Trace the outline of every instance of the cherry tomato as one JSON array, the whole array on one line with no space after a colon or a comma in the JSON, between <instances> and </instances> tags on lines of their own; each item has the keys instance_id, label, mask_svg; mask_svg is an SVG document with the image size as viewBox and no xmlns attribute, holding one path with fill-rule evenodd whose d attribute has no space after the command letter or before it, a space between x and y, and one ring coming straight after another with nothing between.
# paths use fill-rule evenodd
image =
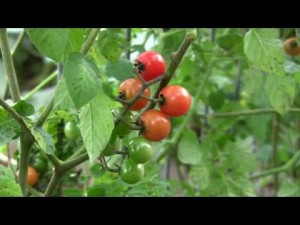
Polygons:
<instances>
[{"instance_id":1,"label":"cherry tomato","mask_svg":"<svg viewBox=\"0 0 300 225\"><path fill-rule=\"evenodd\" d=\"M28 167L27 176L27 180L26 178L27 183L31 186L33 186L37 183L39 176L39 174L34 167L30 166ZM19 176L19 171L17 171L16 175Z\"/></svg>"},{"instance_id":2,"label":"cherry tomato","mask_svg":"<svg viewBox=\"0 0 300 225\"><path fill-rule=\"evenodd\" d=\"M119 88L119 97L124 100L129 100L133 99L142 87L142 82L140 79L136 78L131 78L122 82ZM139 98L130 108L130 110L135 111L140 110L146 106L148 102L148 100L141 98ZM146 89L145 89L142 95L148 98L150 98L151 94L150 89L148 88ZM123 104L124 107L127 105Z\"/></svg>"},{"instance_id":3,"label":"cherry tomato","mask_svg":"<svg viewBox=\"0 0 300 225\"><path fill-rule=\"evenodd\" d=\"M125 123L122 121L120 121L116 127L114 129L113 133L121 137L123 137L130 133L132 130L128 127L126 123L131 124L134 122L134 118L131 112L129 110L123 117L123 119L127 122ZM124 108L119 107L112 110L114 111L112 112L116 120L119 116L120 118L124 110Z\"/></svg>"},{"instance_id":4,"label":"cherry tomato","mask_svg":"<svg viewBox=\"0 0 300 225\"><path fill-rule=\"evenodd\" d=\"M175 117L184 115L189 109L191 104L191 97L188 91L184 88L180 86L176 85L171 85L173 86L168 86L162 89L159 95L163 100L163 101L159 103L160 110L167 115L171 117Z\"/></svg>"},{"instance_id":5,"label":"cherry tomato","mask_svg":"<svg viewBox=\"0 0 300 225\"><path fill-rule=\"evenodd\" d=\"M39 174L42 174L46 172L48 168L48 161L43 155L39 153L39 154L36 155L35 158L33 165L35 169L36 169Z\"/></svg>"},{"instance_id":6,"label":"cherry tomato","mask_svg":"<svg viewBox=\"0 0 300 225\"><path fill-rule=\"evenodd\" d=\"M144 165L142 164L137 164L133 161L129 159L126 159L122 162L121 167L121 179L125 182L129 184L133 184L138 182L143 178L144 174Z\"/></svg>"},{"instance_id":7,"label":"cherry tomato","mask_svg":"<svg viewBox=\"0 0 300 225\"><path fill-rule=\"evenodd\" d=\"M68 122L65 124L64 131L66 137L71 140L74 140L81 136L80 129L78 125L73 121L72 122Z\"/></svg>"},{"instance_id":8,"label":"cherry tomato","mask_svg":"<svg viewBox=\"0 0 300 225\"><path fill-rule=\"evenodd\" d=\"M148 161L151 158L152 154L152 148L150 143L142 137L134 137L129 143L129 158L135 162L136 163L144 163Z\"/></svg>"},{"instance_id":9,"label":"cherry tomato","mask_svg":"<svg viewBox=\"0 0 300 225\"><path fill-rule=\"evenodd\" d=\"M150 141L160 141L168 136L169 133L171 129L171 124L167 116L162 112L161 111L152 109L147 111L142 114L140 118L140 122L143 127L141 133L143 137Z\"/></svg>"},{"instance_id":10,"label":"cherry tomato","mask_svg":"<svg viewBox=\"0 0 300 225\"><path fill-rule=\"evenodd\" d=\"M152 51L146 51L139 55L135 61L134 66L136 66L141 77L146 81L150 81L161 75L165 72L165 62L163 58L159 53Z\"/></svg>"},{"instance_id":11,"label":"cherry tomato","mask_svg":"<svg viewBox=\"0 0 300 225\"><path fill-rule=\"evenodd\" d=\"M284 49L285 53L291 56L296 56L300 55L300 47L297 41L297 38L296 37L292 37L288 39L284 42Z\"/></svg>"}]
</instances>

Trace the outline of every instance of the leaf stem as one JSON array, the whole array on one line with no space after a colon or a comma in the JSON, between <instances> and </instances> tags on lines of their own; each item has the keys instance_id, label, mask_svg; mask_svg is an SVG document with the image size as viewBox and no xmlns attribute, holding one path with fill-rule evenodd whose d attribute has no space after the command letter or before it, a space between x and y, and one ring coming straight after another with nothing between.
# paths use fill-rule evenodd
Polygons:
<instances>
[{"instance_id":1,"label":"leaf stem","mask_svg":"<svg viewBox=\"0 0 300 225\"><path fill-rule=\"evenodd\" d=\"M82 54L87 55L87 54L96 38L99 32L100 32L100 28L93 28L89 34L89 35L86 40L82 46L81 51Z\"/></svg>"},{"instance_id":2,"label":"leaf stem","mask_svg":"<svg viewBox=\"0 0 300 225\"><path fill-rule=\"evenodd\" d=\"M264 171L260 173L255 175L252 175L248 178L251 179L257 179L266 176L277 174L291 170L300 159L300 151L299 151L284 165L279 167Z\"/></svg>"}]
</instances>

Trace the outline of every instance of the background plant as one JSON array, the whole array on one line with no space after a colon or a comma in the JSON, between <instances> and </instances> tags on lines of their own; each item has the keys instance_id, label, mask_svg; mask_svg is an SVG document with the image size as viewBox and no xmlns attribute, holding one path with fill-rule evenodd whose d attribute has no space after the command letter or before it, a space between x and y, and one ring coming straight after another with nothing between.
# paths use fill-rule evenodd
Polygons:
<instances>
[{"instance_id":1,"label":"background plant","mask_svg":"<svg viewBox=\"0 0 300 225\"><path fill-rule=\"evenodd\" d=\"M0 44L2 55L1 68L1 94L0 127L1 157L0 196L43 196L257 196L299 196L299 124L296 117L300 111L298 98L300 69L298 57L289 56L284 51L283 42L290 37L298 36L299 29L240 29L236 28L222 29L135 29L96 28L92 29L42 29L8 30L8 40L5 28L0 31ZM125 184L111 168L123 158L122 153L106 157L100 163L97 159L111 139L115 122L111 110L121 106L115 99L121 82L134 76L133 63L137 55L147 50L154 50L162 54L168 66L164 80L150 86L151 93L158 98L159 91L169 83L184 86L193 96L193 105L185 116L171 119L172 131L168 138L158 143L151 142L154 153L152 160L145 165L145 178L134 185ZM26 173L28 165L38 165L40 175L38 183L33 187L26 185ZM69 122L78 123L82 138L68 139L64 132L64 126ZM127 146L132 137L137 136L139 131L134 130L120 140L122 146ZM16 182L14 174L20 169L19 181L22 191ZM132 112L136 119L141 112ZM147 108L153 108L155 100Z\"/></svg>"}]
</instances>

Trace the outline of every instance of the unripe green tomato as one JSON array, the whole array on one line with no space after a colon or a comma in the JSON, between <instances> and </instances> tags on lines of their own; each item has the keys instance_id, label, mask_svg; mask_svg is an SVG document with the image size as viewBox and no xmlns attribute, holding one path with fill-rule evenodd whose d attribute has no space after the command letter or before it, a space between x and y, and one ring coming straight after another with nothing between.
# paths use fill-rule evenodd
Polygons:
<instances>
[{"instance_id":1,"label":"unripe green tomato","mask_svg":"<svg viewBox=\"0 0 300 225\"><path fill-rule=\"evenodd\" d=\"M74 140L81 136L80 130L78 125L74 122L73 121L71 122L67 122L65 125L64 129L64 133L67 138L71 140Z\"/></svg>"},{"instance_id":2,"label":"unripe green tomato","mask_svg":"<svg viewBox=\"0 0 300 225\"><path fill-rule=\"evenodd\" d=\"M41 174L46 172L48 168L48 160L40 154L37 154L35 160L33 164L33 167Z\"/></svg>"},{"instance_id":3,"label":"unripe green tomato","mask_svg":"<svg viewBox=\"0 0 300 225\"><path fill-rule=\"evenodd\" d=\"M109 156L113 155L115 151L119 150L121 146L121 142L119 138L117 137L115 138L111 138L111 140L110 140L105 148L102 153L105 156Z\"/></svg>"},{"instance_id":4,"label":"unripe green tomato","mask_svg":"<svg viewBox=\"0 0 300 225\"><path fill-rule=\"evenodd\" d=\"M152 148L150 142L145 139L142 137L134 137L129 143L129 158L138 164L147 162L152 156Z\"/></svg>"},{"instance_id":5,"label":"unripe green tomato","mask_svg":"<svg viewBox=\"0 0 300 225\"><path fill-rule=\"evenodd\" d=\"M131 129L122 121L120 121L116 127L115 126L114 133L117 135L121 137L125 136L131 132ZM132 111L128 111L123 118L128 124L132 124L133 121L134 123L134 118L132 113L130 112ZM120 118L125 108L119 107L112 110L114 111L112 112L115 118Z\"/></svg>"},{"instance_id":6,"label":"unripe green tomato","mask_svg":"<svg viewBox=\"0 0 300 225\"><path fill-rule=\"evenodd\" d=\"M144 174L144 165L142 164L137 164L133 161L129 159L126 159L122 162L121 167L121 179L125 182L129 184L133 184L138 182L143 178Z\"/></svg>"}]
</instances>

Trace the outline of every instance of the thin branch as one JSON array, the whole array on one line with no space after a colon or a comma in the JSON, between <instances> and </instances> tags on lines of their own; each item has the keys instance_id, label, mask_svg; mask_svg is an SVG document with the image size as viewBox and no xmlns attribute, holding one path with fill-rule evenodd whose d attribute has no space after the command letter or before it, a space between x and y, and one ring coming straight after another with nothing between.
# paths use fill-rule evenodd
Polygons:
<instances>
[{"instance_id":1,"label":"thin branch","mask_svg":"<svg viewBox=\"0 0 300 225\"><path fill-rule=\"evenodd\" d=\"M4 63L5 68L7 76L9 87L13 101L16 102L20 100L20 92L18 84L17 78L13 61L11 53L9 48L7 36L6 28L0 28L0 46Z\"/></svg>"},{"instance_id":2,"label":"thin branch","mask_svg":"<svg viewBox=\"0 0 300 225\"><path fill-rule=\"evenodd\" d=\"M276 112L273 116L273 120L272 137L272 164L273 168L276 168L277 164L277 151L278 147L279 129L279 114L277 113ZM274 174L274 180L275 196L278 190L278 175L276 174Z\"/></svg>"},{"instance_id":3,"label":"thin branch","mask_svg":"<svg viewBox=\"0 0 300 225\"><path fill-rule=\"evenodd\" d=\"M277 174L291 170L300 159L300 151L299 151L292 157L293 158L284 165L277 168L272 169L264 171L258 174L250 176L249 179L257 179L266 176Z\"/></svg>"},{"instance_id":4,"label":"thin branch","mask_svg":"<svg viewBox=\"0 0 300 225\"><path fill-rule=\"evenodd\" d=\"M243 111L231 112L221 113L217 113L205 115L206 114L200 114L200 117L206 117L209 119L215 119L232 117L243 116L259 115L272 114L276 113L276 110L269 108L271 109L258 109ZM300 108L291 108L287 110L287 111L291 113L300 113Z\"/></svg>"},{"instance_id":5,"label":"thin branch","mask_svg":"<svg viewBox=\"0 0 300 225\"><path fill-rule=\"evenodd\" d=\"M91 47L97 36L100 31L100 28L93 28L83 45L81 49L81 53L85 55L87 54Z\"/></svg>"},{"instance_id":6,"label":"thin branch","mask_svg":"<svg viewBox=\"0 0 300 225\"><path fill-rule=\"evenodd\" d=\"M44 80L40 83L33 89L29 92L27 93L23 99L23 100L27 100L31 98L34 94L42 89L57 77L58 73L57 69L55 72L54 72L50 75Z\"/></svg>"},{"instance_id":7,"label":"thin branch","mask_svg":"<svg viewBox=\"0 0 300 225\"><path fill-rule=\"evenodd\" d=\"M162 89L166 86L167 86L170 81L174 75L176 70L182 59L187 50L190 45L194 40L196 37L197 36L193 33L188 33L185 38L178 50L175 53L171 54L170 59L171 60L164 78L160 83L153 97L151 98L158 98L158 96L161 90ZM155 104L156 103L151 102L150 103L144 111L154 108Z\"/></svg>"}]
</instances>

